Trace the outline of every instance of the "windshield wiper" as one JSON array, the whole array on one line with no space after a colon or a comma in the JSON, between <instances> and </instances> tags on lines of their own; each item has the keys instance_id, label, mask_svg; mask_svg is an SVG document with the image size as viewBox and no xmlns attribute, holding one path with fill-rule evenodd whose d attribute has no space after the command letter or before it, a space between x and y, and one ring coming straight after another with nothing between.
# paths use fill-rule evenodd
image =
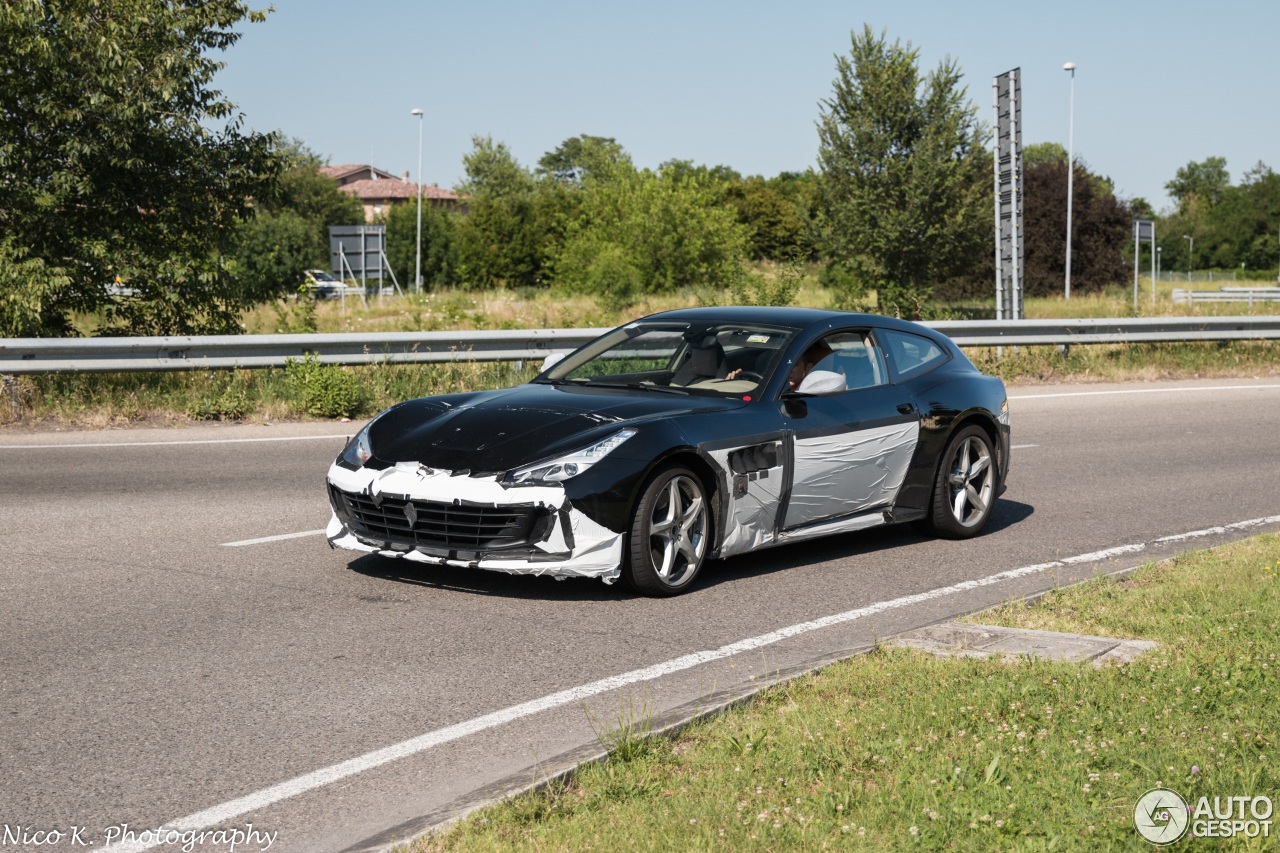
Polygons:
<instances>
[{"instance_id":1,"label":"windshield wiper","mask_svg":"<svg viewBox=\"0 0 1280 853\"><path fill-rule=\"evenodd\" d=\"M591 381L587 385L587 387L599 387L657 391L663 393L682 395L688 395L688 391L676 388L648 383L622 383L600 382Z\"/></svg>"}]
</instances>

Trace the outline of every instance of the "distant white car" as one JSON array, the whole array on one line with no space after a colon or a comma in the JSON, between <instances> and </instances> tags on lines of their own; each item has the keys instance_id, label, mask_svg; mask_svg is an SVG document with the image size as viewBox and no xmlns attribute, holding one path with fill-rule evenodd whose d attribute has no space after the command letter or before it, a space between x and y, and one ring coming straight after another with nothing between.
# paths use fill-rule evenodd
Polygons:
<instances>
[{"instance_id":1,"label":"distant white car","mask_svg":"<svg viewBox=\"0 0 1280 853\"><path fill-rule=\"evenodd\" d=\"M315 298L319 299L340 298L347 289L344 283L334 278L329 272L322 270L306 270L304 274L304 279L302 283Z\"/></svg>"},{"instance_id":2,"label":"distant white car","mask_svg":"<svg viewBox=\"0 0 1280 853\"><path fill-rule=\"evenodd\" d=\"M331 299L340 298L344 296L357 298L375 294L385 296L394 295L396 289L389 285L377 287L377 289L371 286L367 289L356 284L349 285L335 278L328 272L321 270L306 270L304 274L304 280L303 284L316 299Z\"/></svg>"}]
</instances>

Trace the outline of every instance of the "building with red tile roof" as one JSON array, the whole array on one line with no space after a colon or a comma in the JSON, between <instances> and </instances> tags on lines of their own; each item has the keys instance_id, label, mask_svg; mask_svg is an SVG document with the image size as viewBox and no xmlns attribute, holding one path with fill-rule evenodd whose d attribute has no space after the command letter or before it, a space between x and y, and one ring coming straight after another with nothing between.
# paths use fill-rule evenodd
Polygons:
<instances>
[{"instance_id":1,"label":"building with red tile roof","mask_svg":"<svg viewBox=\"0 0 1280 853\"><path fill-rule=\"evenodd\" d=\"M417 200L418 185L410 182L408 172L399 177L367 164L348 165L327 165L320 168L320 173L334 178L340 191L355 195L364 206L366 221L371 222L386 214L392 205ZM423 202L445 210L466 212L465 202L453 191L441 188L435 183L421 187Z\"/></svg>"}]
</instances>

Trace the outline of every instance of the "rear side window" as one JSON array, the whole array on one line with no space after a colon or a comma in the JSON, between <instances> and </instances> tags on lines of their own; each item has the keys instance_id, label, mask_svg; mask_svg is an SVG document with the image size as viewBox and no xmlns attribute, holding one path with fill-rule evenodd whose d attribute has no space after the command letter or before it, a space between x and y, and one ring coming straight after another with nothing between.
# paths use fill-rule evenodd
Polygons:
<instances>
[{"instance_id":1,"label":"rear side window","mask_svg":"<svg viewBox=\"0 0 1280 853\"><path fill-rule=\"evenodd\" d=\"M922 336L904 332L880 329L876 333L884 342L899 376L905 378L920 374L939 366L947 360L947 353L936 343Z\"/></svg>"}]
</instances>

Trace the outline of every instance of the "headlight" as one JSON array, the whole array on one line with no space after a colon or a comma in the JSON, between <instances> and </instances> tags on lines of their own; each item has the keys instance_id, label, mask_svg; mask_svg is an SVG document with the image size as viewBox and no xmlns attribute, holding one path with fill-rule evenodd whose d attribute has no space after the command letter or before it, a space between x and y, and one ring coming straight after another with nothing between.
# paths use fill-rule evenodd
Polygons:
<instances>
[{"instance_id":1,"label":"headlight","mask_svg":"<svg viewBox=\"0 0 1280 853\"><path fill-rule=\"evenodd\" d=\"M584 472L623 443L636 434L636 429L626 428L594 444L553 460L544 461L510 472L507 477L508 481L514 483L548 483L565 481Z\"/></svg>"},{"instance_id":2,"label":"headlight","mask_svg":"<svg viewBox=\"0 0 1280 853\"><path fill-rule=\"evenodd\" d=\"M998 419L1000 423L1006 426L1010 425L1009 407L1007 397L1002 403Z\"/></svg>"},{"instance_id":3,"label":"headlight","mask_svg":"<svg viewBox=\"0 0 1280 853\"><path fill-rule=\"evenodd\" d=\"M366 425L352 438L339 456L339 460L354 468L359 468L373 455L368 435L372 422Z\"/></svg>"}]
</instances>

